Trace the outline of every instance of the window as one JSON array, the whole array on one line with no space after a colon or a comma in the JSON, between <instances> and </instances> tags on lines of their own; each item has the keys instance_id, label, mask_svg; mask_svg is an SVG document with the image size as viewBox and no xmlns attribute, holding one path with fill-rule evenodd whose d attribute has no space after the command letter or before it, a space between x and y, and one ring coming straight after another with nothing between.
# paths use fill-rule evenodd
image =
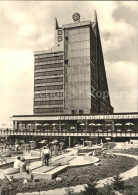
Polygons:
<instances>
[{"instance_id":1,"label":"window","mask_svg":"<svg viewBox=\"0 0 138 195\"><path fill-rule=\"evenodd\" d=\"M69 37L67 36L65 36L65 41L68 42L69 41Z\"/></svg>"},{"instance_id":2,"label":"window","mask_svg":"<svg viewBox=\"0 0 138 195\"><path fill-rule=\"evenodd\" d=\"M62 30L58 30L58 35L62 35Z\"/></svg>"},{"instance_id":3,"label":"window","mask_svg":"<svg viewBox=\"0 0 138 195\"><path fill-rule=\"evenodd\" d=\"M83 110L79 110L79 114L83 114Z\"/></svg>"},{"instance_id":4,"label":"window","mask_svg":"<svg viewBox=\"0 0 138 195\"><path fill-rule=\"evenodd\" d=\"M75 114L75 111L73 110L71 110L71 114Z\"/></svg>"},{"instance_id":5,"label":"window","mask_svg":"<svg viewBox=\"0 0 138 195\"><path fill-rule=\"evenodd\" d=\"M62 36L58 36L58 42L61 42L63 40Z\"/></svg>"},{"instance_id":6,"label":"window","mask_svg":"<svg viewBox=\"0 0 138 195\"><path fill-rule=\"evenodd\" d=\"M68 64L68 60L65 60L65 64Z\"/></svg>"}]
</instances>

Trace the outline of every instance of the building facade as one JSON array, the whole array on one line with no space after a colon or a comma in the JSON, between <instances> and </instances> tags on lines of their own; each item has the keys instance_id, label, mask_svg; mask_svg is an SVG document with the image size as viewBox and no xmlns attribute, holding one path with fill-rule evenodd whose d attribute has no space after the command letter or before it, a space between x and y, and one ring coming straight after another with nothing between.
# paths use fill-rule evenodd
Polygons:
<instances>
[{"instance_id":1,"label":"building facade","mask_svg":"<svg viewBox=\"0 0 138 195\"><path fill-rule=\"evenodd\" d=\"M35 64L34 87L34 114L47 115L52 114L56 115L63 114L81 114L104 113L113 113L113 107L111 106L109 92L107 82L105 69L102 49L98 25L97 18L95 15L95 22L87 21L80 21L80 16L77 12L73 15L74 23L62 25L60 28L56 19L55 20L55 40L54 47L48 50L35 52ZM107 97L103 95L108 93Z\"/></svg>"},{"instance_id":2,"label":"building facade","mask_svg":"<svg viewBox=\"0 0 138 195\"><path fill-rule=\"evenodd\" d=\"M49 50L35 51L34 54L35 63L34 68L34 115L16 115L11 118L13 121L13 130L8 130L0 129L0 135L11 137L12 139L37 140L38 142L42 139L54 139L65 140L69 146L84 140L106 139L106 138L120 141L124 141L138 138L138 113L113 113L113 107L111 106L103 54L96 12L94 21L80 21L80 15L76 12L73 16L74 23L62 25L62 27L59 27L56 17L55 22L54 46Z\"/></svg>"}]
</instances>

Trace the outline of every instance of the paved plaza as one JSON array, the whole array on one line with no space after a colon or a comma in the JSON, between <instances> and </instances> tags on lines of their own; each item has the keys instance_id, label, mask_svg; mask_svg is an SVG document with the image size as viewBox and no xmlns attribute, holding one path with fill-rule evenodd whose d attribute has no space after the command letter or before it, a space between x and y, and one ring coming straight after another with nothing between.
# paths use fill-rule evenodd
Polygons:
<instances>
[{"instance_id":1,"label":"paved plaza","mask_svg":"<svg viewBox=\"0 0 138 195\"><path fill-rule=\"evenodd\" d=\"M97 157L89 155L90 158L86 158L88 157L88 152L87 155L79 156L77 152L79 148L75 147L77 148L72 148L68 149L68 152L55 156L52 157L49 162L49 166L46 166L42 165L42 161L40 159L40 151L38 150L33 150L32 152L33 156L31 156L31 154L27 152L24 153L24 157L28 160L30 159L30 160L34 159L37 161L30 163L30 165L29 165L31 172L34 177L34 179L46 179L50 180L58 176L59 173L63 171L69 167L74 167L90 165L98 162L99 160ZM125 180L132 178L136 176L137 176L138 165L127 171L120 174L124 181ZM45 191L41 191L39 195L61 195L65 194L66 188L63 188L59 189ZM125 145L121 143L117 143L114 149L114 154L124 156L138 160L138 157L130 154L115 153L116 150L122 150L122 146L124 146ZM103 187L106 183L111 183L112 177L110 177L98 181L97 184L97 188L99 188ZM70 187L74 192L75 193L79 193L79 192L84 190L84 185L70 186ZM27 179L31 176L26 176L26 174L17 173L12 176L15 178L20 178L18 177L27 178ZM27 193L17 193L17 195L34 195L34 194L38 195L38 192L34 192L30 193L31 192ZM11 157L13 158L7 158L3 165L7 163L5 162L11 163L17 158L15 157ZM4 175L2 170L0 168L0 175L2 179L4 179ZM91 148L99 149L102 147L97 146ZM33 157L35 153L36 157Z\"/></svg>"}]
</instances>

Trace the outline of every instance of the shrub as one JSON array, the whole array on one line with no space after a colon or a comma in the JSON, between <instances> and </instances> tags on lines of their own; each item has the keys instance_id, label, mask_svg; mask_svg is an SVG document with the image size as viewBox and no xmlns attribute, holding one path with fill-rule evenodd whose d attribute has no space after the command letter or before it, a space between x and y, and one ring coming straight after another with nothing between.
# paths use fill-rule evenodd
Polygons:
<instances>
[{"instance_id":1,"label":"shrub","mask_svg":"<svg viewBox=\"0 0 138 195\"><path fill-rule=\"evenodd\" d=\"M115 176L113 178L113 189L115 190L119 190L124 189L124 181L122 181L122 177L120 175L119 177L118 171Z\"/></svg>"},{"instance_id":2,"label":"shrub","mask_svg":"<svg viewBox=\"0 0 138 195\"><path fill-rule=\"evenodd\" d=\"M102 192L103 192L102 195L115 195L115 193L113 189L113 187L109 182L108 184L104 186L104 188Z\"/></svg>"},{"instance_id":3,"label":"shrub","mask_svg":"<svg viewBox=\"0 0 138 195\"><path fill-rule=\"evenodd\" d=\"M96 182L92 176L88 181L87 183L88 184L84 186L85 190L86 191L82 192L82 195L98 195L98 189L96 187L97 183L96 185Z\"/></svg>"}]
</instances>

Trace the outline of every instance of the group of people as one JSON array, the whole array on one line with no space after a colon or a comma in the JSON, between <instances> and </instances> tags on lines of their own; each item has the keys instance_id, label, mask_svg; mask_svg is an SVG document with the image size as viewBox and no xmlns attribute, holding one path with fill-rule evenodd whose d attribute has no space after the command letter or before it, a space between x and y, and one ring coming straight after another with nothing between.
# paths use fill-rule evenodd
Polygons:
<instances>
[{"instance_id":1,"label":"group of people","mask_svg":"<svg viewBox=\"0 0 138 195\"><path fill-rule=\"evenodd\" d=\"M13 168L16 168L20 170L20 172L24 172L29 173L29 168L26 167L26 165L25 158L24 158L20 156L18 156L16 160L14 162Z\"/></svg>"}]
</instances>

